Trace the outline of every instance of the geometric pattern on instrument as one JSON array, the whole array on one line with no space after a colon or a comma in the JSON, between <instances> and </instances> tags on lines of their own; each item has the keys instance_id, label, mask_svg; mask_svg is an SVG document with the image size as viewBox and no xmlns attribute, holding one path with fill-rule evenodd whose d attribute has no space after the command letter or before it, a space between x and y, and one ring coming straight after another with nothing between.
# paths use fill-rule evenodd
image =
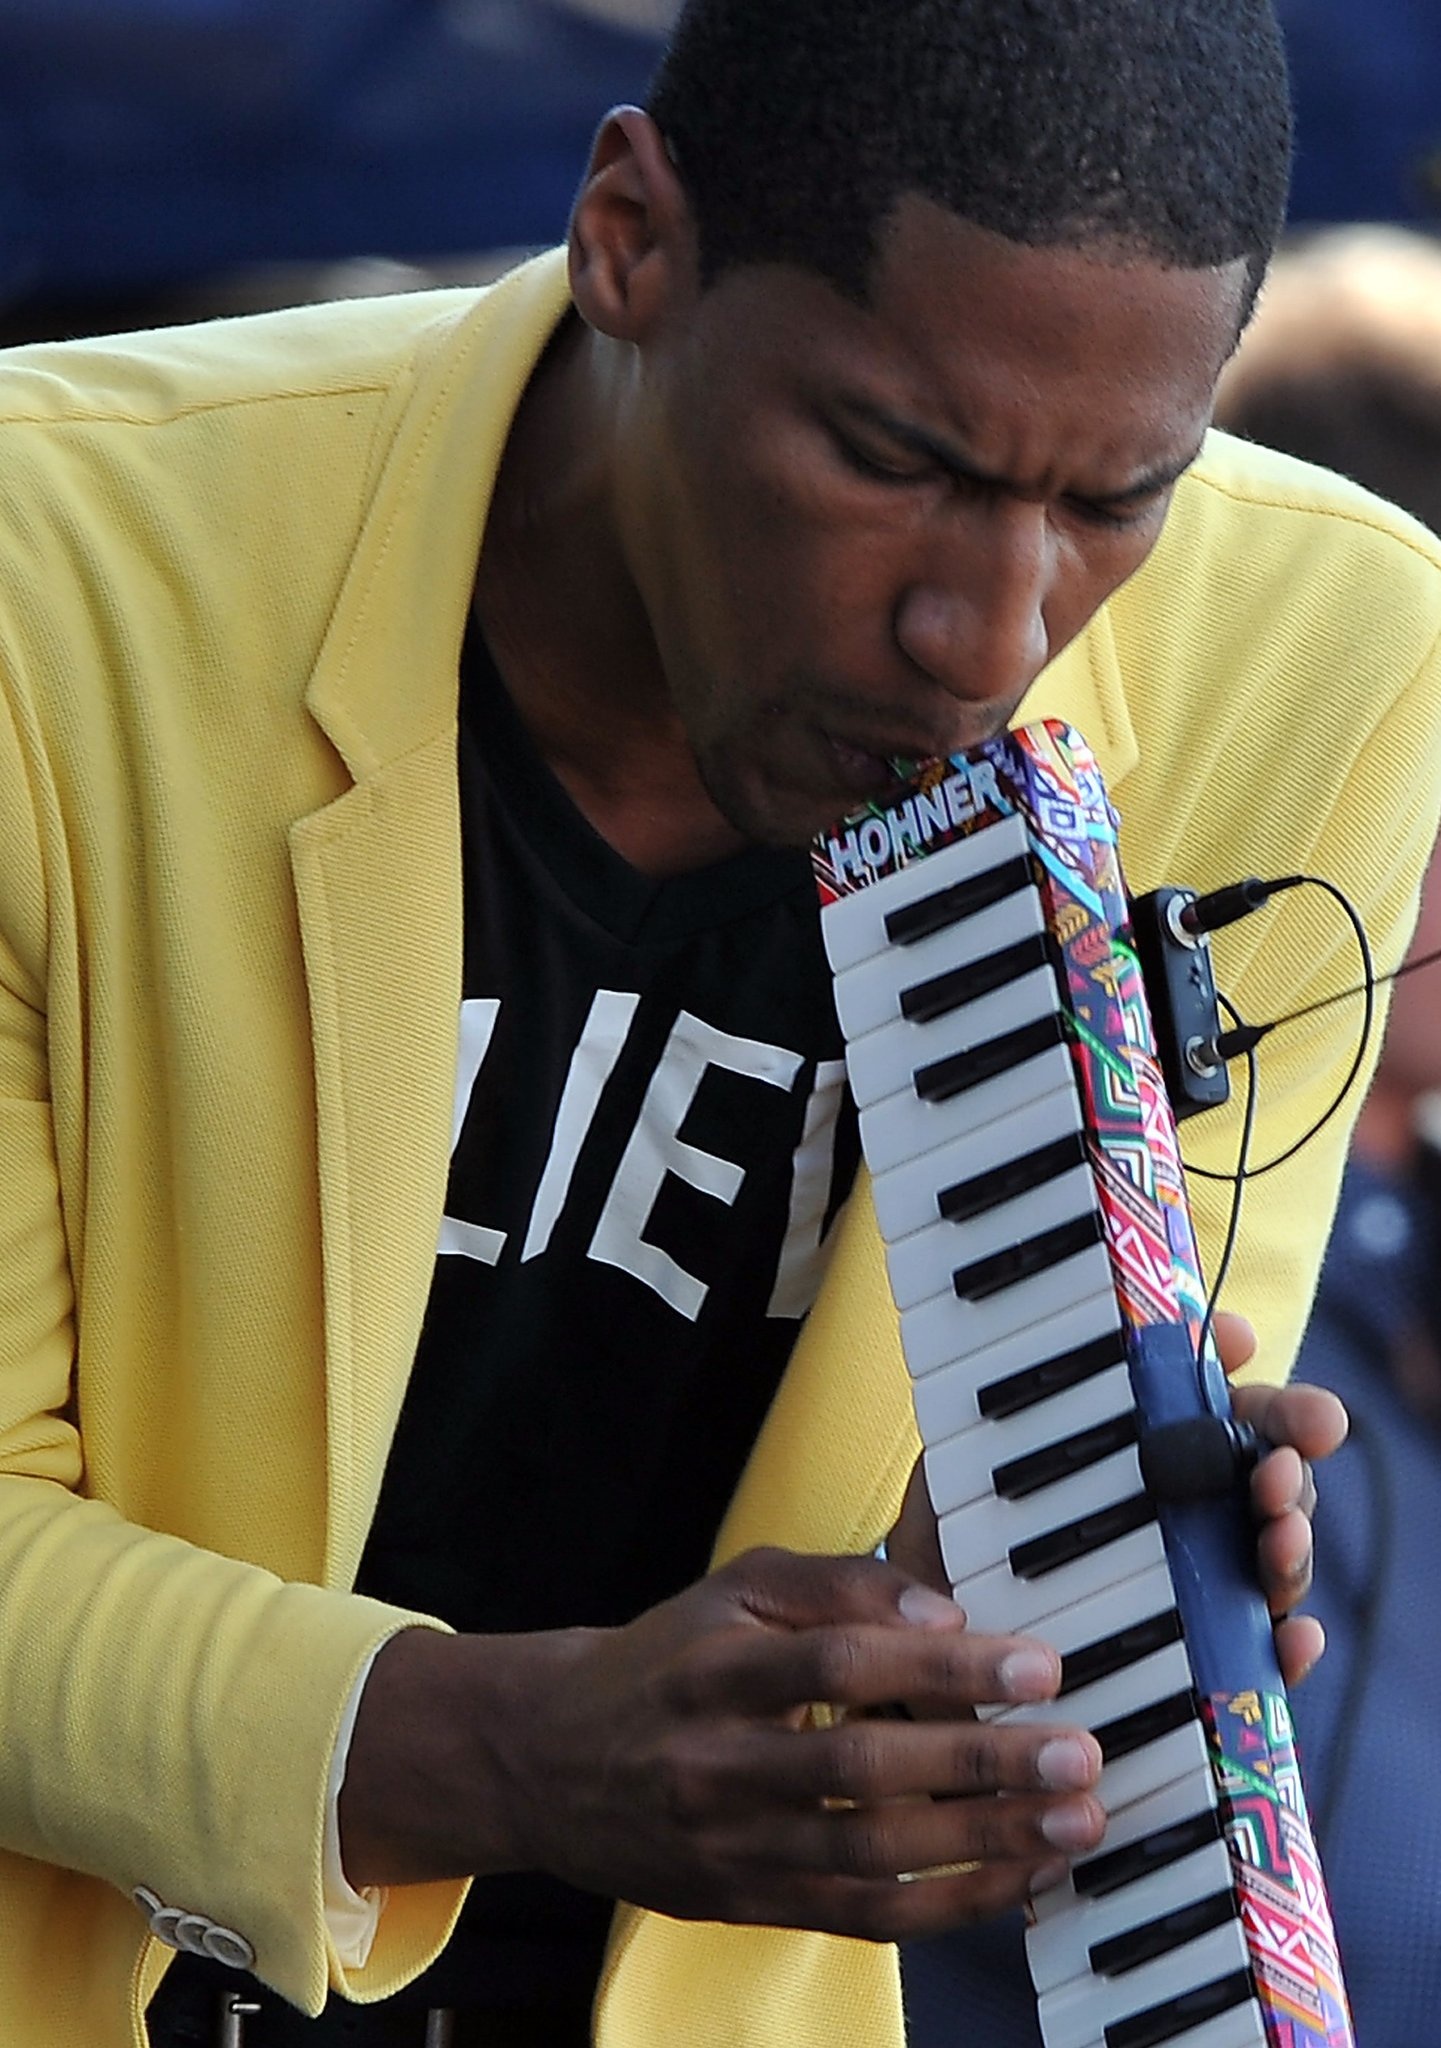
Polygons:
<instances>
[{"instance_id":1,"label":"geometric pattern on instrument","mask_svg":"<svg viewBox=\"0 0 1441 2048\"><path fill-rule=\"evenodd\" d=\"M1209 1697L1202 1702L1220 1789L1230 1816L1227 1829L1256 1981L1275 2023L1270 2035L1278 2048L1308 2048L1315 2042L1346 2048L1351 2040L1335 1934L1307 1813L1289 1706L1282 1694L1249 1692Z\"/></svg>"},{"instance_id":2,"label":"geometric pattern on instrument","mask_svg":"<svg viewBox=\"0 0 1441 2048\"><path fill-rule=\"evenodd\" d=\"M1028 850L1064 997L1065 1030L1116 1301L1126 1332L1181 1325L1195 1347L1205 1326L1205 1292L1171 1108L1159 1070L1119 863L1116 823L1095 759L1072 729L1050 722L1018 729L963 756L924 765L904 797L876 804L815 844L814 864L822 905L839 902L1002 820L1024 820ZM1265 2042L1267 2048L1353 2048L1334 1935L1311 1835L1284 1694L1255 1691L1200 1697L1200 1723L1210 1764L1211 1792L1223 1821L1256 2000L1253 2023L1241 2011L1197 2025L1182 2018L1151 2039ZM1015 1618L993 1614L980 1625L1025 1627L1048 1606L1045 1585L1027 1587L989 1565L970 1580L981 1600L957 1591L976 1617L1009 1583ZM1114 1817L1105 1842L1130 1839L1137 1812L1170 1810L1159 1788ZM1073 2038L1074 1993L1050 1993L1057 2040ZM1082 1600L1105 1582L1089 1564L1073 1564L1055 1576L1075 1579ZM1070 1884L1034 1903L1043 1923L1069 1912ZM927 1335L924 1363L906 1353L913 1373L935 1371ZM943 1550L948 1523L973 1522L983 1508L942 1520ZM1115 1546L1117 1555L1148 1540L1140 1530ZM910 904L927 892L908 883L902 893ZM1109 2021L1095 2039L1104 2045L1114 2032ZM1031 1939L1052 1938L1041 1924ZM1083 1914L1105 1910L1092 1899Z\"/></svg>"}]
</instances>

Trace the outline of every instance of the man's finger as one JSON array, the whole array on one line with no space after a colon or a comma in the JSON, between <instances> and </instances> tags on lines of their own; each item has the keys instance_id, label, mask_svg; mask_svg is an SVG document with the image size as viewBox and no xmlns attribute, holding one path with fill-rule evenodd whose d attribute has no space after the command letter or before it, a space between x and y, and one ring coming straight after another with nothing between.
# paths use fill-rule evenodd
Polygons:
<instances>
[{"instance_id":1,"label":"man's finger","mask_svg":"<svg viewBox=\"0 0 1441 2048\"><path fill-rule=\"evenodd\" d=\"M1257 1349L1257 1338L1254 1328L1245 1317L1230 1311L1217 1311L1213 1321L1213 1335L1223 1368L1228 1376L1234 1375L1251 1362Z\"/></svg>"},{"instance_id":2,"label":"man's finger","mask_svg":"<svg viewBox=\"0 0 1441 2048\"><path fill-rule=\"evenodd\" d=\"M1312 1615L1300 1615L1286 1618L1277 1623L1274 1633L1278 1659L1285 1684L1293 1688L1301 1683L1324 1653L1326 1640L1322 1624Z\"/></svg>"},{"instance_id":3,"label":"man's finger","mask_svg":"<svg viewBox=\"0 0 1441 2048\"><path fill-rule=\"evenodd\" d=\"M1314 1499L1314 1481L1309 1463L1294 1449L1288 1445L1273 1450L1261 1459L1251 1474L1250 1493L1252 1508L1258 1520L1277 1519L1293 1511L1307 1513L1306 1502L1308 1498Z\"/></svg>"},{"instance_id":4,"label":"man's finger","mask_svg":"<svg viewBox=\"0 0 1441 2048\"><path fill-rule=\"evenodd\" d=\"M1030 1892L1045 1890L1064 1880L1070 1864L1048 1851L1043 1858L1006 1863L981 1863L976 1869L952 1867L951 1860L877 1880L817 1876L786 1884L784 1908L768 1910L764 1899L746 1914L748 1919L795 1925L877 1941L892 1942L923 1938L1020 1907Z\"/></svg>"},{"instance_id":5,"label":"man's finger","mask_svg":"<svg viewBox=\"0 0 1441 2048\"><path fill-rule=\"evenodd\" d=\"M1296 1510L1309 1522L1313 1515L1318 1498L1316 1481L1311 1463L1288 1445L1268 1454L1254 1469L1251 1480L1252 1505L1259 1519L1274 1519Z\"/></svg>"},{"instance_id":6,"label":"man's finger","mask_svg":"<svg viewBox=\"0 0 1441 2048\"><path fill-rule=\"evenodd\" d=\"M1019 1703L1052 1698L1060 1683L1060 1658L1053 1649L1027 1638L982 1635L965 1628L912 1628L861 1623L794 1629L740 1627L716 1631L697 1639L679 1659L669 1681L674 1707L687 1713L723 1712L775 1718L813 1701L854 1710L875 1709L899 1700L914 1703L927 1715L955 1716L980 1703Z\"/></svg>"},{"instance_id":7,"label":"man's finger","mask_svg":"<svg viewBox=\"0 0 1441 2048\"><path fill-rule=\"evenodd\" d=\"M1314 1557L1310 1522L1297 1508L1286 1515L1266 1522L1258 1534L1257 1544L1261 1583L1271 1614L1275 1617L1285 1617L1309 1594Z\"/></svg>"},{"instance_id":8,"label":"man's finger","mask_svg":"<svg viewBox=\"0 0 1441 2048\"><path fill-rule=\"evenodd\" d=\"M1093 1797L1083 1794L1057 1803L1025 1796L948 1801L916 1800L779 1817L771 1822L763 1860L779 1866L844 1877L897 1879L904 1874L956 1864L1035 1863L1048 1856L1085 1854L1097 1847L1105 1827L1105 1811Z\"/></svg>"},{"instance_id":9,"label":"man's finger","mask_svg":"<svg viewBox=\"0 0 1441 2048\"><path fill-rule=\"evenodd\" d=\"M894 1564L872 1557L819 1557L760 1547L742 1554L712 1576L705 1584L734 1607L738 1617L797 1630L840 1622L947 1629L965 1627L965 1614L944 1593L920 1584Z\"/></svg>"},{"instance_id":10,"label":"man's finger","mask_svg":"<svg viewBox=\"0 0 1441 2048\"><path fill-rule=\"evenodd\" d=\"M1009 1794L1075 1793L1093 1789L1102 1769L1101 1748L1092 1734L1060 1725L935 1722L856 1717L834 1727L811 1729L799 1741L792 1733L760 1728L732 1753L737 1799L749 1791L768 1803L818 1810L824 1805L873 1805L916 1797L951 1799L1001 1792Z\"/></svg>"},{"instance_id":11,"label":"man's finger","mask_svg":"<svg viewBox=\"0 0 1441 2048\"><path fill-rule=\"evenodd\" d=\"M1232 1389L1232 1406L1237 1418L1252 1425L1266 1439L1275 1445L1291 1445L1306 1459L1321 1460L1331 1455L1345 1441L1348 1425L1346 1410L1338 1398L1327 1389L1299 1382L1283 1387L1258 1384Z\"/></svg>"}]
</instances>

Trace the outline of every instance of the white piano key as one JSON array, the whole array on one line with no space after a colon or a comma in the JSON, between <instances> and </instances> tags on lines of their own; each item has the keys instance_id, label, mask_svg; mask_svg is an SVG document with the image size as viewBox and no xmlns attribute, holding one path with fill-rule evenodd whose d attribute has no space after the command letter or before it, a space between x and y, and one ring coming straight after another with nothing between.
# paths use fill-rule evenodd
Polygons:
<instances>
[{"instance_id":1,"label":"white piano key","mask_svg":"<svg viewBox=\"0 0 1441 2048\"><path fill-rule=\"evenodd\" d=\"M1238 1922L1221 1924L1188 1944L1114 1979L1075 1980L1042 1998L1038 2015L1047 2048L1089 2048L1097 2041L1104 2043L1106 2027L1249 1968L1246 1943ZM1177 2040L1186 2042L1190 2029Z\"/></svg>"},{"instance_id":2,"label":"white piano key","mask_svg":"<svg viewBox=\"0 0 1441 2048\"><path fill-rule=\"evenodd\" d=\"M1083 1125L1072 1071L1067 1061L1064 1086L1021 1106L1014 1115L980 1129L968 1130L952 1141L892 1169L872 1181L872 1194L879 1228L886 1243L894 1243L940 1219L938 1197L944 1190L982 1176L1058 1140L1081 1133Z\"/></svg>"},{"instance_id":3,"label":"white piano key","mask_svg":"<svg viewBox=\"0 0 1441 2048\"><path fill-rule=\"evenodd\" d=\"M998 1717L1002 1722L1047 1723L1061 1718L1092 1730L1143 1706L1189 1688L1192 1682L1188 1655L1184 1642L1177 1641L1110 1676L1078 1689L1059 1700L1023 1703L1009 1707Z\"/></svg>"},{"instance_id":4,"label":"white piano key","mask_svg":"<svg viewBox=\"0 0 1441 2048\"><path fill-rule=\"evenodd\" d=\"M993 1474L997 1467L1135 1410L1127 1367L1119 1364L1047 1401L998 1421L978 1420L958 1434L928 1446L924 1459L931 1505L941 1515L994 1493Z\"/></svg>"},{"instance_id":5,"label":"white piano key","mask_svg":"<svg viewBox=\"0 0 1441 2048\"><path fill-rule=\"evenodd\" d=\"M1167 1642L1166 1648L1095 1681L1095 1686L1081 1686L1060 1700L1027 1700L1018 1706L1009 1706L994 1718L1006 1722L1047 1722L1051 1720L1072 1720L1085 1729L1099 1729L1104 1723L1182 1691L1191 1683L1191 1667L1184 1642Z\"/></svg>"},{"instance_id":6,"label":"white piano key","mask_svg":"<svg viewBox=\"0 0 1441 2048\"><path fill-rule=\"evenodd\" d=\"M1077 1899L1071 1912L1042 1919L1026 1931L1027 1958L1038 1997L1074 1979L1094 1980L1091 1949L1216 1894L1234 1891L1233 1867L1225 1841L1217 1839L1138 1883L1099 1899Z\"/></svg>"},{"instance_id":7,"label":"white piano key","mask_svg":"<svg viewBox=\"0 0 1441 2048\"><path fill-rule=\"evenodd\" d=\"M1083 1164L962 1224L941 1219L887 1248L887 1268L896 1308L908 1309L938 1293L952 1290L953 1274L974 1262L1076 1218L1099 1215L1094 1179L1089 1167Z\"/></svg>"},{"instance_id":8,"label":"white piano key","mask_svg":"<svg viewBox=\"0 0 1441 2048\"><path fill-rule=\"evenodd\" d=\"M1174 2038L1174 2048L1269 2048L1274 2036L1268 2032L1258 2003L1253 1999L1215 2019ZM1097 2048L1106 2048L1103 2040Z\"/></svg>"},{"instance_id":9,"label":"white piano key","mask_svg":"<svg viewBox=\"0 0 1441 2048\"><path fill-rule=\"evenodd\" d=\"M876 1176L922 1153L1015 1114L1031 1102L1059 1088L1075 1086L1069 1051L1059 1043L976 1086L940 1102L922 1101L911 1085L860 1113L860 1129L867 1167Z\"/></svg>"},{"instance_id":10,"label":"white piano key","mask_svg":"<svg viewBox=\"0 0 1441 2048\"><path fill-rule=\"evenodd\" d=\"M1067 1355L1120 1331L1120 1316L1108 1275L1108 1285L1086 1300L1068 1305L1059 1315L975 1353L959 1356L945 1349L927 1363L917 1363L928 1356L917 1332L917 1357L906 1355L916 1382L912 1393L922 1442L938 1442L983 1419L977 1402L983 1392L1038 1364ZM1041 1413L1053 1397L1034 1403L1034 1412Z\"/></svg>"},{"instance_id":11,"label":"white piano key","mask_svg":"<svg viewBox=\"0 0 1441 2048\"><path fill-rule=\"evenodd\" d=\"M1268 2033L1258 2003L1253 1999L1204 2024L1174 2037L1164 2048L1272 2048L1274 2036ZM1083 2048L1108 2048L1104 2034L1093 2036Z\"/></svg>"},{"instance_id":12,"label":"white piano key","mask_svg":"<svg viewBox=\"0 0 1441 2048\"><path fill-rule=\"evenodd\" d=\"M1051 1617L1044 1631L1045 1640L1064 1657L1110 1638L1175 1607L1176 1599L1168 1563L1164 1561L1120 1582L1109 1584L1086 1599L1079 1599Z\"/></svg>"},{"instance_id":13,"label":"white piano key","mask_svg":"<svg viewBox=\"0 0 1441 2048\"><path fill-rule=\"evenodd\" d=\"M892 946L837 975L834 984L836 1011L847 1040L860 1038L888 1023L902 1020L901 994L965 964L977 963L1046 930L1038 891L1026 887L961 922L912 945Z\"/></svg>"},{"instance_id":14,"label":"white piano key","mask_svg":"<svg viewBox=\"0 0 1441 2048\"><path fill-rule=\"evenodd\" d=\"M1077 1862L1082 1866L1116 1850L1176 1826L1216 1807L1216 1791L1209 1771L1202 1780L1177 1780L1110 1816L1100 1848ZM1037 1926L1091 1904L1091 1899L1075 1891L1073 1874L1056 1887L1035 1896L1030 1903ZM1108 1895L1116 1899L1132 1892L1140 1902L1132 1926L1152 1916L1143 1903L1145 1888L1152 1884L1156 1873L1150 1873Z\"/></svg>"},{"instance_id":15,"label":"white piano key","mask_svg":"<svg viewBox=\"0 0 1441 2048\"><path fill-rule=\"evenodd\" d=\"M953 1294L937 1295L900 1315L902 1345L912 1377L919 1377L939 1362L966 1356L1052 1317L1071 1304L1086 1300L1111 1286L1111 1266L1106 1244L1098 1242L1030 1277L1003 1288L979 1301L964 1300Z\"/></svg>"},{"instance_id":16,"label":"white piano key","mask_svg":"<svg viewBox=\"0 0 1441 2048\"><path fill-rule=\"evenodd\" d=\"M1269 2048L1275 2036L1268 2031L1259 2004L1252 1999L1207 2023L1176 2037L1166 2048Z\"/></svg>"},{"instance_id":17,"label":"white piano key","mask_svg":"<svg viewBox=\"0 0 1441 2048\"><path fill-rule=\"evenodd\" d=\"M1096 1793L1109 1814L1121 1815L1131 1805L1167 1787L1187 1781L1199 1784L1212 1772L1203 1726L1195 1719L1103 1767Z\"/></svg>"},{"instance_id":18,"label":"white piano key","mask_svg":"<svg viewBox=\"0 0 1441 2048\"><path fill-rule=\"evenodd\" d=\"M1049 1617L1063 1612L1071 1603L1118 1584L1165 1560L1164 1542L1158 1524L1151 1522L1096 1551L1036 1580L1019 1580L1005 1563L978 1570L953 1542L949 1547L943 1534L942 1551L947 1574L973 1628L984 1633L1027 1633L1047 1639Z\"/></svg>"},{"instance_id":19,"label":"white piano key","mask_svg":"<svg viewBox=\"0 0 1441 2048\"><path fill-rule=\"evenodd\" d=\"M1173 1616L1177 1603L1168 1563L1163 1559L1129 1578L1123 1579L1047 1617L1042 1625L1029 1631L1049 1644L1064 1658L1109 1641L1123 1633ZM1022 1711L1014 1706L982 1704L976 1711L981 1719L1002 1719ZM1069 1717L1070 1701L1079 1686L1052 1703L1053 1717L1063 1720Z\"/></svg>"},{"instance_id":20,"label":"white piano key","mask_svg":"<svg viewBox=\"0 0 1441 2048\"><path fill-rule=\"evenodd\" d=\"M859 1108L868 1109L899 1091L915 1095L917 1072L942 1059L973 1052L1039 1018L1058 1014L1060 1005L1056 976L1048 966L1031 970L1008 985L924 1024L898 1019L847 1045L846 1058L852 1093Z\"/></svg>"},{"instance_id":21,"label":"white piano key","mask_svg":"<svg viewBox=\"0 0 1441 2048\"><path fill-rule=\"evenodd\" d=\"M885 929L886 918L897 909L919 901L972 876L986 872L1029 850L1029 835L1024 820L1018 815L998 821L925 857L914 865L825 906L821 919L822 934L832 971L837 974L870 956L889 949L902 953L910 949L893 945Z\"/></svg>"},{"instance_id":22,"label":"white piano key","mask_svg":"<svg viewBox=\"0 0 1441 2048\"><path fill-rule=\"evenodd\" d=\"M938 1524L943 1555L949 1546L973 1561L972 1570L982 1570L1005 1559L1015 1546L1033 1541L1071 1523L1143 1493L1138 1453L1133 1444L1090 1467L1019 1501L1005 1501L991 1494L940 1517Z\"/></svg>"}]
</instances>

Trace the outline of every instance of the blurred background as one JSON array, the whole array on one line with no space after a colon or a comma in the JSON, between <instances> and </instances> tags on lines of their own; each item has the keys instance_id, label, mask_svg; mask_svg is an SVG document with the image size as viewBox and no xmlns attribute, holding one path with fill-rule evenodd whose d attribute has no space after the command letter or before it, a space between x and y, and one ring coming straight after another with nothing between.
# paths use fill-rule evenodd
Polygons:
<instances>
[{"instance_id":1,"label":"blurred background","mask_svg":"<svg viewBox=\"0 0 1441 2048\"><path fill-rule=\"evenodd\" d=\"M48 336L423 281L463 282L560 236L597 117L612 102L640 97L678 0L0 0L0 340ZM1279 0L1295 67L1300 130L1294 213L1297 226L1366 218L1441 231L1441 8L1436 0Z\"/></svg>"}]
</instances>

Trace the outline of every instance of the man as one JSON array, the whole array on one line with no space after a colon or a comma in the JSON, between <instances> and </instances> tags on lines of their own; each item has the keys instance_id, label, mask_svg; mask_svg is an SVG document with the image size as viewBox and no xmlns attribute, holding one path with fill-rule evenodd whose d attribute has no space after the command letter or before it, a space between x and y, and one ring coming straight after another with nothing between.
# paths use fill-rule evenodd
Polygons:
<instances>
[{"instance_id":1,"label":"man","mask_svg":"<svg viewBox=\"0 0 1441 2048\"><path fill-rule=\"evenodd\" d=\"M1134 884L1177 869L1199 884L1308 863L1345 879L1384 954L1402 944L1437 803L1435 756L1396 790L1393 734L1437 731L1441 564L1410 530L1224 448L1198 459L1212 397L1281 216L1287 132L1274 27L1260 6L791 5L697 0L651 98L602 125L568 251L495 288L16 358L5 374L3 949L5 1457L0 1594L5 1631L1 2005L25 2042L114 2044L236 2027L210 1965L238 1965L252 2040L582 2039L610 1900L619 1899L593 2020L599 2042L884 2042L900 2025L892 1940L998 1910L1060 1875L1102 1830L1095 1742L1064 1727L982 1728L973 1703L1054 1694L1055 1654L1021 1638L981 1638L877 1546L906 1492L915 1440L869 1208L837 1110L839 1057L800 847L887 778L886 757L963 747L1023 710L1072 716L1125 804ZM1237 1290L1278 1380L1303 1315L1340 1155L1334 1137L1255 1203ZM1340 1435L1328 1397L1263 1385L1240 1401L1282 1447L1257 1472L1261 1578L1282 1614L1308 1575L1302 1465ZM1237 997L1254 1014L1325 989L1333 959L1243 947ZM1269 1138L1325 1102L1348 1049L1337 1030L1282 1072ZM1317 1653L1313 1623L1278 1631L1292 1671ZM301 2036L329 1983L352 2001ZM915 1499L896 1556L924 1553Z\"/></svg>"}]
</instances>

